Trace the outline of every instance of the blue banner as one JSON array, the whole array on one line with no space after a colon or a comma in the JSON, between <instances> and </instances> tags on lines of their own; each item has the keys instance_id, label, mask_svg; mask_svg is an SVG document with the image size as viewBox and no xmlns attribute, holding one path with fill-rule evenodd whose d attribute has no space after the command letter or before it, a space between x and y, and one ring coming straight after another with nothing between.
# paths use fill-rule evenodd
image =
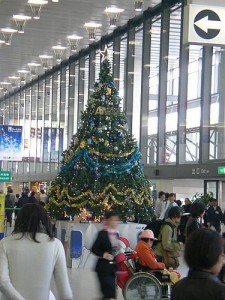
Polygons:
<instances>
[{"instance_id":1,"label":"blue banner","mask_svg":"<svg viewBox=\"0 0 225 300\"><path fill-rule=\"evenodd\" d=\"M0 160L17 161L22 161L22 151L23 147L22 140L22 126L2 125L0 125Z\"/></svg>"}]
</instances>

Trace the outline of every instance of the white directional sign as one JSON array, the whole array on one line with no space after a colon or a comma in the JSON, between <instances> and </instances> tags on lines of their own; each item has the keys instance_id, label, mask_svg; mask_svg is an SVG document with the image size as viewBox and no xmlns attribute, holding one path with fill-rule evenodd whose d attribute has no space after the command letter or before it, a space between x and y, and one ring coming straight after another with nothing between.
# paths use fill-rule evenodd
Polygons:
<instances>
[{"instance_id":1,"label":"white directional sign","mask_svg":"<svg viewBox=\"0 0 225 300\"><path fill-rule=\"evenodd\" d=\"M192 4L185 7L184 31L184 43L197 44L225 45L225 7L211 6L207 6Z\"/></svg>"}]
</instances>

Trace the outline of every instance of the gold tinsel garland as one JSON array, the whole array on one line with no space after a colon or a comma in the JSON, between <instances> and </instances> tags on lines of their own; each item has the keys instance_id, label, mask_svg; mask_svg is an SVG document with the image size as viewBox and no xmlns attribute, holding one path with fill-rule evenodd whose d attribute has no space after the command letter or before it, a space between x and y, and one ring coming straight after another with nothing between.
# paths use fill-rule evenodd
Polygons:
<instances>
[{"instance_id":1,"label":"gold tinsel garland","mask_svg":"<svg viewBox=\"0 0 225 300\"><path fill-rule=\"evenodd\" d=\"M89 152L90 152L96 155L104 157L125 157L131 155L135 150L135 148L132 148L130 152L125 153L121 154L117 155L119 154L111 154L105 153L101 153L92 148L91 149L88 145L88 148Z\"/></svg>"},{"instance_id":2,"label":"gold tinsel garland","mask_svg":"<svg viewBox=\"0 0 225 300\"><path fill-rule=\"evenodd\" d=\"M136 149L134 148L131 149L131 151L121 154L115 154L101 153L97 151L89 146L88 147L89 152L98 156L103 157L115 157L115 158L119 156L120 157L126 157L132 154ZM84 148L86 146L86 142L85 141L81 141L80 145L78 147L75 152L68 154L64 159L64 163L66 163L73 157L77 154L79 150Z\"/></svg>"},{"instance_id":3,"label":"gold tinsel garland","mask_svg":"<svg viewBox=\"0 0 225 300\"><path fill-rule=\"evenodd\" d=\"M100 199L105 199L100 203L96 204L96 206L100 204L104 204L108 202L110 198L112 199L115 204L119 205L123 205L128 201L131 199L138 205L142 205L143 201L139 202L136 197L135 194L134 190L132 188L128 188L123 192L119 192L115 186L113 185L115 184L109 184L103 191L103 192L98 194L97 196L92 193L91 191L87 191L78 196L69 196L68 192L68 188L63 188L61 192L59 186L57 186L51 189L53 193L55 190L57 198L60 199L65 196L71 201L75 201L79 200L85 196L90 196L88 197L92 200L85 200L84 202L77 204L75 203L71 204L67 201L66 200L59 202L58 202L50 197L50 202L49 204L53 203L58 206L66 205L70 207L80 208L88 204L94 205L93 200ZM110 189L111 189L118 194L116 195L124 196L129 193L131 194L127 197L126 201L122 202L118 201L114 196L115 195L110 194L105 197L105 193ZM142 187L140 194L140 199L145 194L149 193L149 189ZM151 202L149 198L145 197L143 198L148 201L151 206Z\"/></svg>"}]
</instances>

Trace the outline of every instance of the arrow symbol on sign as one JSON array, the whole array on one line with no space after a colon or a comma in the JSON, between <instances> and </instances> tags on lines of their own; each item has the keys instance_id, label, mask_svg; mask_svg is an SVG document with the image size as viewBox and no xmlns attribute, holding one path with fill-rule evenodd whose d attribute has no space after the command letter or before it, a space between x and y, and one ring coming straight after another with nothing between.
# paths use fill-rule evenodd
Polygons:
<instances>
[{"instance_id":1,"label":"arrow symbol on sign","mask_svg":"<svg viewBox=\"0 0 225 300\"><path fill-rule=\"evenodd\" d=\"M201 19L195 22L194 25L198 27L205 32L208 33L208 30L212 29L217 30L221 29L222 27L221 21L216 21L210 20L209 21L208 16L206 16Z\"/></svg>"}]
</instances>

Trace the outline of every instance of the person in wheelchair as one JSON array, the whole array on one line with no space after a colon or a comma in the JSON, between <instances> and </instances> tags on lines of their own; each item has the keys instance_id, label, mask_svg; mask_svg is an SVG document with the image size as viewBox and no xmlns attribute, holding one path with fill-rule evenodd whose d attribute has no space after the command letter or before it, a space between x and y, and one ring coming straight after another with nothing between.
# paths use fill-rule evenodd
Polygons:
<instances>
[{"instance_id":1,"label":"person in wheelchair","mask_svg":"<svg viewBox=\"0 0 225 300\"><path fill-rule=\"evenodd\" d=\"M174 283L178 281L180 278L180 274L174 270L168 271L166 268L164 263L160 262L157 261L156 256L152 248L152 247L154 240L158 240L154 237L154 233L151 230L147 229L143 230L140 236L140 240L137 244L135 248L135 250L139 259L139 269L142 271L146 272L150 272L156 276L159 281L162 282L170 282Z\"/></svg>"},{"instance_id":2,"label":"person in wheelchair","mask_svg":"<svg viewBox=\"0 0 225 300\"><path fill-rule=\"evenodd\" d=\"M155 239L154 234L151 230L147 229L143 230L140 236L140 240L137 244L135 248L135 252L136 251L139 258L139 261L142 267L147 270L149 269L154 270L162 270L165 268L165 264L161 262L157 262L156 257L153 251L152 246Z\"/></svg>"}]
</instances>

